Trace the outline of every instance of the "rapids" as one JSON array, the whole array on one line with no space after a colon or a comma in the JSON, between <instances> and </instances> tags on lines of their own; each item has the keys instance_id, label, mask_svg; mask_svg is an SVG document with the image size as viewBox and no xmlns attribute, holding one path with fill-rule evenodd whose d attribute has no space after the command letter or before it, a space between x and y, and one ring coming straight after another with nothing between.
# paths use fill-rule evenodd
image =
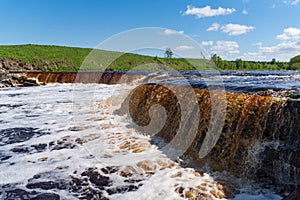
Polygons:
<instances>
[{"instance_id":1,"label":"rapids","mask_svg":"<svg viewBox=\"0 0 300 200\"><path fill-rule=\"evenodd\" d=\"M126 116L119 116L112 113L121 106L112 104L112 99L117 98L126 91L132 89L132 86L120 85L86 84L52 84L44 86L21 88L9 88L1 89L0 94L1 101L0 108L1 123L0 138L0 199L42 199L157 199L191 199L196 196L206 199L226 199L230 198L241 199L281 199L281 197L257 185L234 177L226 173L214 173L204 169L196 169L185 167L184 163L172 161L152 143L150 137L138 133L130 125L130 119ZM73 94L75 90L82 95L78 101L73 99L79 97Z\"/></svg>"}]
</instances>

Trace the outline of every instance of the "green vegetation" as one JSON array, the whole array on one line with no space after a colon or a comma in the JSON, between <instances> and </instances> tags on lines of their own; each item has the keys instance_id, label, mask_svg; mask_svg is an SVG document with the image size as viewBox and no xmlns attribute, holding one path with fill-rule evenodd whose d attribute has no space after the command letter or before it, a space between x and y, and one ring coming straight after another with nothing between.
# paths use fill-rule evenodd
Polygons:
<instances>
[{"instance_id":1,"label":"green vegetation","mask_svg":"<svg viewBox=\"0 0 300 200\"><path fill-rule=\"evenodd\" d=\"M83 60L89 53L93 49L81 48L66 47L58 46L32 45L12 45L10 46L0 46L0 58L11 58L23 61L27 64L33 64L36 66L40 66L47 65L47 71L75 71L81 64Z\"/></svg>"},{"instance_id":2,"label":"green vegetation","mask_svg":"<svg viewBox=\"0 0 300 200\"><path fill-rule=\"evenodd\" d=\"M224 70L283 70L300 69L300 68L293 68L291 64L292 63L284 62L279 62L274 58L270 61L269 62L265 61L245 61L241 59L237 59L234 61L226 61L221 59L221 57L220 57L215 54L212 57L212 59L215 63L219 69Z\"/></svg>"},{"instance_id":3,"label":"green vegetation","mask_svg":"<svg viewBox=\"0 0 300 200\"><path fill-rule=\"evenodd\" d=\"M300 70L300 55L299 55L297 56L296 56L290 59L290 68L294 70Z\"/></svg>"},{"instance_id":4,"label":"green vegetation","mask_svg":"<svg viewBox=\"0 0 300 200\"><path fill-rule=\"evenodd\" d=\"M62 72L84 70L102 70L106 69L121 70L128 70L132 69L145 70L170 69L181 70L194 70L199 69L203 70L210 69L214 69L215 65L221 70L259 70L300 69L300 56L297 56L291 59L290 62L278 62L274 57L270 62L250 61L244 61L240 59L233 61L228 61L222 60L220 56L214 55L212 56L211 60L203 59L194 59L174 58L172 50L168 48L165 53L166 54L165 58L159 57L154 57L136 54L99 50L94 50L90 48L81 48L57 46L35 45L12 45L8 46L0 46L0 59L4 58L17 60L23 63L22 65L29 65L34 66L32 70L55 71Z\"/></svg>"},{"instance_id":5,"label":"green vegetation","mask_svg":"<svg viewBox=\"0 0 300 200\"><path fill-rule=\"evenodd\" d=\"M140 66L135 69L144 70L166 69L185 70L194 70L200 66L207 67L207 60L203 60L199 59L192 64L185 59L181 58L172 58L172 52L170 49L166 58L146 56L137 54L99 50L95 50L88 48L81 48L57 46L33 45L20 45L0 46L0 58L16 59L24 63L24 65L34 65L36 70L65 72L69 71L88 70L102 70L106 69L121 70L129 70L138 66Z\"/></svg>"}]
</instances>

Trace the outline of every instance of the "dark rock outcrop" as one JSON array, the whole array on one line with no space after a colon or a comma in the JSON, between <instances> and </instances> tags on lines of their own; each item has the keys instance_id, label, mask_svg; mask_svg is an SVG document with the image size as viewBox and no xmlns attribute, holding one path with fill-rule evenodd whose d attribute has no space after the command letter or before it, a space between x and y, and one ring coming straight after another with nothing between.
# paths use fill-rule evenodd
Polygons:
<instances>
[{"instance_id":1,"label":"dark rock outcrop","mask_svg":"<svg viewBox=\"0 0 300 200\"><path fill-rule=\"evenodd\" d=\"M18 72L23 71L21 72L32 71L44 71L48 69L50 67L54 68L58 68L63 65L68 65L60 61L54 61L40 60L36 60L36 62L21 60L14 58L0 58L0 70L8 72L14 71L12 72ZM37 64L34 63L39 63Z\"/></svg>"},{"instance_id":2,"label":"dark rock outcrop","mask_svg":"<svg viewBox=\"0 0 300 200\"><path fill-rule=\"evenodd\" d=\"M32 198L32 200L60 200L60 196L56 194L52 193L42 193L44 194L40 194Z\"/></svg>"},{"instance_id":3,"label":"dark rock outcrop","mask_svg":"<svg viewBox=\"0 0 300 200\"><path fill-rule=\"evenodd\" d=\"M9 70L17 71L32 70L36 67L32 64L28 64L24 61L13 58L0 58L0 69L4 70L5 71L11 71Z\"/></svg>"},{"instance_id":4,"label":"dark rock outcrop","mask_svg":"<svg viewBox=\"0 0 300 200\"><path fill-rule=\"evenodd\" d=\"M3 87L24 87L33 86L37 86L41 85L37 79L28 77L26 75L14 74L16 75L11 75L11 76L5 79L1 80L0 84L0 88Z\"/></svg>"}]
</instances>

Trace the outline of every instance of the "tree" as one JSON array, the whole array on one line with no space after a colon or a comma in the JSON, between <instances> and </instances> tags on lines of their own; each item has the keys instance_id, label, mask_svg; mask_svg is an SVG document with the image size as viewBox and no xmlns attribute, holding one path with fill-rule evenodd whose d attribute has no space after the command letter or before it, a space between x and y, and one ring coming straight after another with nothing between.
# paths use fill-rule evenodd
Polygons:
<instances>
[{"instance_id":1,"label":"tree","mask_svg":"<svg viewBox=\"0 0 300 200\"><path fill-rule=\"evenodd\" d=\"M224 62L221 57L215 54L213 54L213 57L212 55L211 60L215 63L218 68L223 69L224 69Z\"/></svg>"},{"instance_id":2,"label":"tree","mask_svg":"<svg viewBox=\"0 0 300 200\"><path fill-rule=\"evenodd\" d=\"M270 64L274 65L276 63L276 59L274 58L273 58L270 63Z\"/></svg>"},{"instance_id":3,"label":"tree","mask_svg":"<svg viewBox=\"0 0 300 200\"><path fill-rule=\"evenodd\" d=\"M172 60L173 53L171 49L172 48L167 48L165 52L166 62L169 63L170 63L171 58Z\"/></svg>"},{"instance_id":4,"label":"tree","mask_svg":"<svg viewBox=\"0 0 300 200\"><path fill-rule=\"evenodd\" d=\"M236 59L235 64L236 62L236 68L242 70L240 69L244 69L242 68L244 67L242 59Z\"/></svg>"},{"instance_id":5,"label":"tree","mask_svg":"<svg viewBox=\"0 0 300 200\"><path fill-rule=\"evenodd\" d=\"M296 56L290 59L289 65L288 68L289 69L293 70L300 69L300 55L299 55L297 56Z\"/></svg>"},{"instance_id":6,"label":"tree","mask_svg":"<svg viewBox=\"0 0 300 200\"><path fill-rule=\"evenodd\" d=\"M165 55L168 62L170 59L172 59L173 53L171 49L172 48L167 48L165 52Z\"/></svg>"},{"instance_id":7,"label":"tree","mask_svg":"<svg viewBox=\"0 0 300 200\"><path fill-rule=\"evenodd\" d=\"M215 54L214 53L211 57L211 60L216 64L217 64L218 58L219 57Z\"/></svg>"}]
</instances>

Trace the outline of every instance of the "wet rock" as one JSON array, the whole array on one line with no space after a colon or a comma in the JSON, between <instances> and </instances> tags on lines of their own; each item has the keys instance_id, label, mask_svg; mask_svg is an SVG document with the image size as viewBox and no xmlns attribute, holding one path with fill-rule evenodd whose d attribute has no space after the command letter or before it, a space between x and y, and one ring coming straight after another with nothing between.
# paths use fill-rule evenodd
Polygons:
<instances>
[{"instance_id":1,"label":"wet rock","mask_svg":"<svg viewBox=\"0 0 300 200\"><path fill-rule=\"evenodd\" d=\"M42 193L44 194L40 194L32 198L32 200L60 200L60 196L56 194L52 193Z\"/></svg>"},{"instance_id":2,"label":"wet rock","mask_svg":"<svg viewBox=\"0 0 300 200\"><path fill-rule=\"evenodd\" d=\"M0 82L4 87L22 87L35 86L39 86L40 84L37 79L33 78L28 78L27 76L23 75L13 75L10 77L5 79Z\"/></svg>"},{"instance_id":3,"label":"wet rock","mask_svg":"<svg viewBox=\"0 0 300 200\"><path fill-rule=\"evenodd\" d=\"M42 144L31 145L31 147L33 147L37 152L41 152L45 150L47 146L48 145L44 143Z\"/></svg>"},{"instance_id":4,"label":"wet rock","mask_svg":"<svg viewBox=\"0 0 300 200\"><path fill-rule=\"evenodd\" d=\"M140 186L132 185L123 186L112 188L110 188L106 190L109 195L116 194L129 192L138 190L141 185L142 187L142 184L138 185Z\"/></svg>"},{"instance_id":5,"label":"wet rock","mask_svg":"<svg viewBox=\"0 0 300 200\"><path fill-rule=\"evenodd\" d=\"M297 189L289 195L282 200L300 200L300 188Z\"/></svg>"},{"instance_id":6,"label":"wet rock","mask_svg":"<svg viewBox=\"0 0 300 200\"><path fill-rule=\"evenodd\" d=\"M132 166L126 166L125 168L120 171L120 176L125 177L123 178L128 178L133 176L135 174L139 174L137 170L137 169Z\"/></svg>"},{"instance_id":7,"label":"wet rock","mask_svg":"<svg viewBox=\"0 0 300 200\"><path fill-rule=\"evenodd\" d=\"M77 138L76 137L75 142L79 144L83 144L84 142L81 138Z\"/></svg>"},{"instance_id":8,"label":"wet rock","mask_svg":"<svg viewBox=\"0 0 300 200\"><path fill-rule=\"evenodd\" d=\"M14 152L15 153L29 153L30 151L30 149L29 148L24 146L19 146L21 147L16 147L11 149L10 151Z\"/></svg>"},{"instance_id":9,"label":"wet rock","mask_svg":"<svg viewBox=\"0 0 300 200\"><path fill-rule=\"evenodd\" d=\"M103 187L111 185L112 181L107 177L102 175L94 169L88 169L88 170L82 173L81 175L83 176L87 176L89 178L90 182L96 185L97 186L102 188Z\"/></svg>"},{"instance_id":10,"label":"wet rock","mask_svg":"<svg viewBox=\"0 0 300 200\"><path fill-rule=\"evenodd\" d=\"M299 99L300 97L300 91L298 90L289 90L288 92L287 90L288 96L289 97L295 99Z\"/></svg>"},{"instance_id":11,"label":"wet rock","mask_svg":"<svg viewBox=\"0 0 300 200\"><path fill-rule=\"evenodd\" d=\"M89 191L85 192L78 197L78 199L87 200L109 200L108 198L104 197L102 193L98 191Z\"/></svg>"},{"instance_id":12,"label":"wet rock","mask_svg":"<svg viewBox=\"0 0 300 200\"><path fill-rule=\"evenodd\" d=\"M0 152L0 161L4 161L9 159L13 156L10 155L6 155Z\"/></svg>"},{"instance_id":13,"label":"wet rock","mask_svg":"<svg viewBox=\"0 0 300 200\"><path fill-rule=\"evenodd\" d=\"M9 200L24 199L31 199L32 195L34 195L37 193L35 192L30 192L20 189L14 189L12 190L6 191L6 196L5 200Z\"/></svg>"},{"instance_id":14,"label":"wet rock","mask_svg":"<svg viewBox=\"0 0 300 200\"><path fill-rule=\"evenodd\" d=\"M96 169L87 169L86 171L82 173L80 177L75 177L71 176L72 180L69 189L78 199L101 200L108 200L107 198L103 196L103 191L105 190L104 186L106 186L110 185L110 181L107 179L108 177L105 178L98 173L92 171ZM90 184L94 184L93 188ZM75 174L77 173L76 171Z\"/></svg>"},{"instance_id":15,"label":"wet rock","mask_svg":"<svg viewBox=\"0 0 300 200\"><path fill-rule=\"evenodd\" d=\"M71 185L70 183L70 188L73 193L75 193L78 199L101 199L106 200L108 199L102 195L104 191L110 195L118 193L123 193L132 191L136 191L136 190L143 185L140 182L143 180L136 180L132 179L123 181L128 185L114 187L112 181L107 177L101 174L100 175L100 171L106 174L110 174L117 173L120 167L112 166L108 166L99 170L95 168L89 168L84 171L80 173L75 170L73 174L77 175L77 177L71 175L72 181Z\"/></svg>"},{"instance_id":16,"label":"wet rock","mask_svg":"<svg viewBox=\"0 0 300 200\"><path fill-rule=\"evenodd\" d=\"M39 174L37 174L33 176L33 179L37 179L41 178L41 175Z\"/></svg>"},{"instance_id":17,"label":"wet rock","mask_svg":"<svg viewBox=\"0 0 300 200\"><path fill-rule=\"evenodd\" d=\"M30 183L25 186L29 189L34 189L38 188L46 190L57 188L58 189L63 189L60 186L60 184L52 181L48 181L46 182L42 182Z\"/></svg>"},{"instance_id":18,"label":"wet rock","mask_svg":"<svg viewBox=\"0 0 300 200\"><path fill-rule=\"evenodd\" d=\"M141 169L147 173L149 172L153 172L155 171L157 167L156 163L154 163L149 160L143 160L145 161L141 161L137 163L137 167L141 168Z\"/></svg>"},{"instance_id":19,"label":"wet rock","mask_svg":"<svg viewBox=\"0 0 300 200\"><path fill-rule=\"evenodd\" d=\"M25 127L23 128L12 128L4 129L0 130L0 146L4 146L2 145L17 143L26 141L33 137L35 134L39 134L40 132L35 128L29 128Z\"/></svg>"},{"instance_id":20,"label":"wet rock","mask_svg":"<svg viewBox=\"0 0 300 200\"><path fill-rule=\"evenodd\" d=\"M119 167L115 166L108 166L104 168L101 168L101 171L105 174L111 174L116 173L119 169Z\"/></svg>"},{"instance_id":21,"label":"wet rock","mask_svg":"<svg viewBox=\"0 0 300 200\"><path fill-rule=\"evenodd\" d=\"M69 138L65 138L55 141L53 141L49 142L49 146L51 151L65 149L72 149L76 147L76 145L73 141L68 139Z\"/></svg>"}]
</instances>

